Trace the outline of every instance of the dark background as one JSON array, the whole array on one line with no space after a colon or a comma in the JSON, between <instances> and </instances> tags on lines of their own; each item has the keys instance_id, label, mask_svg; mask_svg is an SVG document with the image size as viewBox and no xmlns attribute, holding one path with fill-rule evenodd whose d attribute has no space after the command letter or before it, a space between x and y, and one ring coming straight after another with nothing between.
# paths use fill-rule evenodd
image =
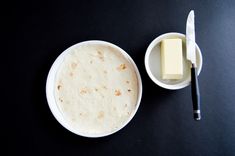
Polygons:
<instances>
[{"instance_id":1,"label":"dark background","mask_svg":"<svg viewBox=\"0 0 235 156\"><path fill-rule=\"evenodd\" d=\"M26 2L20 1L16 3L11 1L2 5L1 16L2 36L1 56L2 72L1 77L2 100L1 105L8 107L0 110L4 117L2 121L7 131L6 135L2 133L7 139L7 155L15 154L20 155L143 155L163 155L197 156L201 155L210 156L230 156L235 155L235 70L235 1L231 0L220 1L216 0L171 0L144 0L94 1L88 0L84 1L45 2L39 1ZM78 136L63 128L55 119L49 109L45 95L46 78L51 65L56 58L63 50L76 43L93 39L104 40L115 44L126 50L136 63L141 73L143 84L143 91L142 102L136 115L126 127L117 133L107 137L95 139L90 139ZM165 90L155 85L147 75L144 65L144 56L148 44L159 35L168 32L176 32L185 33L186 18L191 9L195 9L196 25L196 40L202 51L204 61L202 71L199 78L202 104L202 118L201 122L195 122L192 117L192 107L190 93L190 87L175 91Z\"/></svg>"}]
</instances>

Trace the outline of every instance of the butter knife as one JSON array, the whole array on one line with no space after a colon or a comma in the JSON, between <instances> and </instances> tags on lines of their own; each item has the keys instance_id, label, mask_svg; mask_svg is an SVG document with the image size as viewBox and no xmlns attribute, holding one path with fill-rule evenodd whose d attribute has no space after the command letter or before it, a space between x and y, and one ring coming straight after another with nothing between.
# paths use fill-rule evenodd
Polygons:
<instances>
[{"instance_id":1,"label":"butter knife","mask_svg":"<svg viewBox=\"0 0 235 156\"><path fill-rule=\"evenodd\" d=\"M195 31L194 16L194 12L195 11L191 10L188 16L186 26L186 53L187 61L188 59L191 63L191 92L193 107L193 116L196 121L198 121L201 119L200 102L200 96L198 80L197 75L197 71L196 56L195 37Z\"/></svg>"}]
</instances>

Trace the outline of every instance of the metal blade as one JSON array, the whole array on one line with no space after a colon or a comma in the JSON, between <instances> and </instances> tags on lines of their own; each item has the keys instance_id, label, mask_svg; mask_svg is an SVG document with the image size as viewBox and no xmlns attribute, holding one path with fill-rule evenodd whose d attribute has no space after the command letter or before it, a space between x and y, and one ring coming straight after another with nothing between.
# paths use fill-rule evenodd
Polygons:
<instances>
[{"instance_id":1,"label":"metal blade","mask_svg":"<svg viewBox=\"0 0 235 156\"><path fill-rule=\"evenodd\" d=\"M195 31L194 16L194 12L192 9L189 14L187 19L186 30L186 43L187 59L193 64L196 66L196 59L195 38Z\"/></svg>"}]
</instances>

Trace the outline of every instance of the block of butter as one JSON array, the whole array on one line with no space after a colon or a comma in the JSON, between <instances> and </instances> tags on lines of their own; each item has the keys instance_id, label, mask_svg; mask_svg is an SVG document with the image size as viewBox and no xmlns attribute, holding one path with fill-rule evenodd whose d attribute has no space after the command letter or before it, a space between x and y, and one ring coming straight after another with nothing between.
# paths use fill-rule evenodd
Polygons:
<instances>
[{"instance_id":1,"label":"block of butter","mask_svg":"<svg viewBox=\"0 0 235 156\"><path fill-rule=\"evenodd\" d=\"M178 39L164 39L161 43L161 63L162 75L162 79L181 79L183 76L183 63L182 44L182 40L177 38Z\"/></svg>"}]
</instances>

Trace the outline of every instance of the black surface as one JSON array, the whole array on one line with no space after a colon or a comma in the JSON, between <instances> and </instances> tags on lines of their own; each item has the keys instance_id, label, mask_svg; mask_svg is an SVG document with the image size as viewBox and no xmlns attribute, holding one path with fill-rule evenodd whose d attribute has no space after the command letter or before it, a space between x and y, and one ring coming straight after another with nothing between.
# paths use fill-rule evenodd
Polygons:
<instances>
[{"instance_id":1,"label":"black surface","mask_svg":"<svg viewBox=\"0 0 235 156\"><path fill-rule=\"evenodd\" d=\"M15 3L11 1L6 4L2 4L1 15L1 37L3 41L1 46L2 82L2 105L7 107L1 109L1 115L4 115L3 122L7 131L6 135L2 133L7 139L7 146L8 154L35 155L157 155L192 155L196 156L200 155L227 156L235 155L235 85L235 1L231 0L220 1L216 0L175 1L163 0L127 1L123 0L117 1L93 1L40 2L27 2L19 1ZM127 51L137 64L143 80L143 95L140 107L135 117L126 127L117 133L108 137L96 139L89 139L77 136L63 128L55 119L51 113L47 104L45 94L45 88L46 78L51 65L58 55L69 46L82 41L96 39L112 42ZM204 60L203 67L199 80L200 85L202 118L201 122L195 122L192 117L192 106L190 92L190 87L175 91L164 90L154 84L147 75L144 65L144 57L147 46L158 35L168 32L178 32L185 33L186 18L191 9L195 9L196 25L196 40L202 51Z\"/></svg>"}]
</instances>

